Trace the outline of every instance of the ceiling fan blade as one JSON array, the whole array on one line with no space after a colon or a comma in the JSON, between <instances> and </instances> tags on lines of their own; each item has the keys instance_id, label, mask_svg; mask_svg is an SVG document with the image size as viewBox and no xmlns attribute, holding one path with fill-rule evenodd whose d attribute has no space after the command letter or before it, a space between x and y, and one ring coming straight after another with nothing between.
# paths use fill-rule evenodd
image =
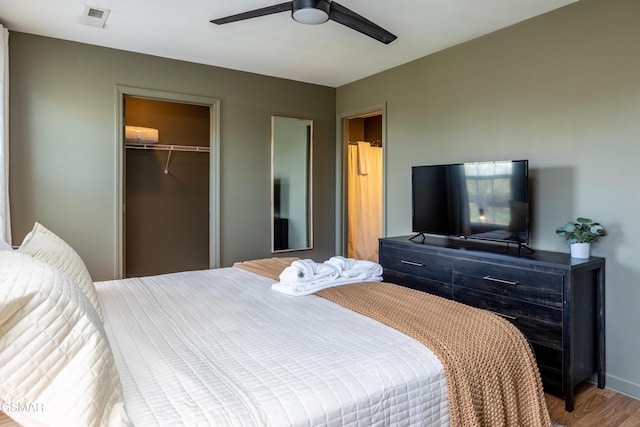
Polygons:
<instances>
[{"instance_id":1,"label":"ceiling fan blade","mask_svg":"<svg viewBox=\"0 0 640 427\"><path fill-rule=\"evenodd\" d=\"M292 10L292 2L291 1L283 3L258 9L229 16L212 20L209 22L219 25L239 21L258 17L277 13Z\"/></svg>"},{"instance_id":2,"label":"ceiling fan blade","mask_svg":"<svg viewBox=\"0 0 640 427\"><path fill-rule=\"evenodd\" d=\"M330 10L329 19L351 28L377 40L385 44L389 44L397 38L395 35L347 8L333 1L330 4Z\"/></svg>"}]
</instances>

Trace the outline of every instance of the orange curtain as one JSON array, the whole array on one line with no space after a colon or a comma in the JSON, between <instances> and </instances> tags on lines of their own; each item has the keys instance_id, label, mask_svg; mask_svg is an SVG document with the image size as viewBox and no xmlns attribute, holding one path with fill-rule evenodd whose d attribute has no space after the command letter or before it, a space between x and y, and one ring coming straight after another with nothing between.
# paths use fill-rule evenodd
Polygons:
<instances>
[{"instance_id":1,"label":"orange curtain","mask_svg":"<svg viewBox=\"0 0 640 427\"><path fill-rule=\"evenodd\" d=\"M347 257L362 259L378 262L378 239L382 234L382 147L373 147L368 143L358 141L358 145L348 145L348 191L347 211L348 215L347 226L348 236Z\"/></svg>"}]
</instances>

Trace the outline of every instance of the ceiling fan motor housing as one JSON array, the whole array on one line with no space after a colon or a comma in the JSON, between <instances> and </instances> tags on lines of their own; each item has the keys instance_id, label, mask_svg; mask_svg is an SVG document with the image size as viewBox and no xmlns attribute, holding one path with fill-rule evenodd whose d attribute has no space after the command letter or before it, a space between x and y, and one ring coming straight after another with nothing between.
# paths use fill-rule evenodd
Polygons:
<instances>
[{"instance_id":1,"label":"ceiling fan motor housing","mask_svg":"<svg viewBox=\"0 0 640 427\"><path fill-rule=\"evenodd\" d=\"M325 22L329 19L330 7L330 2L327 0L292 0L292 18L298 22L306 24L320 24Z\"/></svg>"}]
</instances>

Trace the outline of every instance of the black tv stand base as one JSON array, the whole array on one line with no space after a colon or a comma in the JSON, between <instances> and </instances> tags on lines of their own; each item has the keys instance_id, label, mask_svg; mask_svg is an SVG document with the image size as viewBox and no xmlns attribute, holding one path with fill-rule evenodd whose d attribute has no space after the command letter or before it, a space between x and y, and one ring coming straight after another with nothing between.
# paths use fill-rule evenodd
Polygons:
<instances>
[{"instance_id":1,"label":"black tv stand base","mask_svg":"<svg viewBox=\"0 0 640 427\"><path fill-rule=\"evenodd\" d=\"M483 245L481 244L492 245L497 248L506 247L506 252L508 255L515 242L507 241L501 241L486 239L481 239L463 236L459 236L459 241L464 242L469 242L469 244L474 244ZM535 253L535 250L522 243L517 243L517 255L520 256ZM408 238L409 241L413 241L422 244L426 244L427 238L424 232L418 232L418 233ZM439 237L444 239L456 241L457 239L450 237ZM501 244L505 244L507 246L501 246Z\"/></svg>"},{"instance_id":2,"label":"black tv stand base","mask_svg":"<svg viewBox=\"0 0 640 427\"><path fill-rule=\"evenodd\" d=\"M524 244L520 243L518 245L518 256L523 255L523 249L525 250L527 254L531 254L535 252L535 250L531 248ZM507 245L509 245L508 242Z\"/></svg>"},{"instance_id":3,"label":"black tv stand base","mask_svg":"<svg viewBox=\"0 0 640 427\"><path fill-rule=\"evenodd\" d=\"M421 232L420 232L415 235L409 238L409 240L414 241L415 238L421 237L421 243L424 243L426 238L425 234Z\"/></svg>"}]
</instances>

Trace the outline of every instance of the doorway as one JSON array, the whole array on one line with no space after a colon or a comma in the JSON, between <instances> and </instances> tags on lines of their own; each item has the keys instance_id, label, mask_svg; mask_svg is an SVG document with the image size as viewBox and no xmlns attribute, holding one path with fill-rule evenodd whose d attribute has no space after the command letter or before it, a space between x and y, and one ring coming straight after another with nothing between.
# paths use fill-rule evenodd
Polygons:
<instances>
[{"instance_id":1,"label":"doorway","mask_svg":"<svg viewBox=\"0 0 640 427\"><path fill-rule=\"evenodd\" d=\"M362 259L378 262L378 239L383 236L383 114L381 110L346 118L343 122L346 147L344 172L346 217L345 224L346 255L351 258Z\"/></svg>"},{"instance_id":2,"label":"doorway","mask_svg":"<svg viewBox=\"0 0 640 427\"><path fill-rule=\"evenodd\" d=\"M218 117L218 101L214 99L129 88L118 88L118 146L119 192L118 196L119 216L118 267L119 277L134 277L218 267L218 161L216 157L218 141L217 123Z\"/></svg>"}]
</instances>

